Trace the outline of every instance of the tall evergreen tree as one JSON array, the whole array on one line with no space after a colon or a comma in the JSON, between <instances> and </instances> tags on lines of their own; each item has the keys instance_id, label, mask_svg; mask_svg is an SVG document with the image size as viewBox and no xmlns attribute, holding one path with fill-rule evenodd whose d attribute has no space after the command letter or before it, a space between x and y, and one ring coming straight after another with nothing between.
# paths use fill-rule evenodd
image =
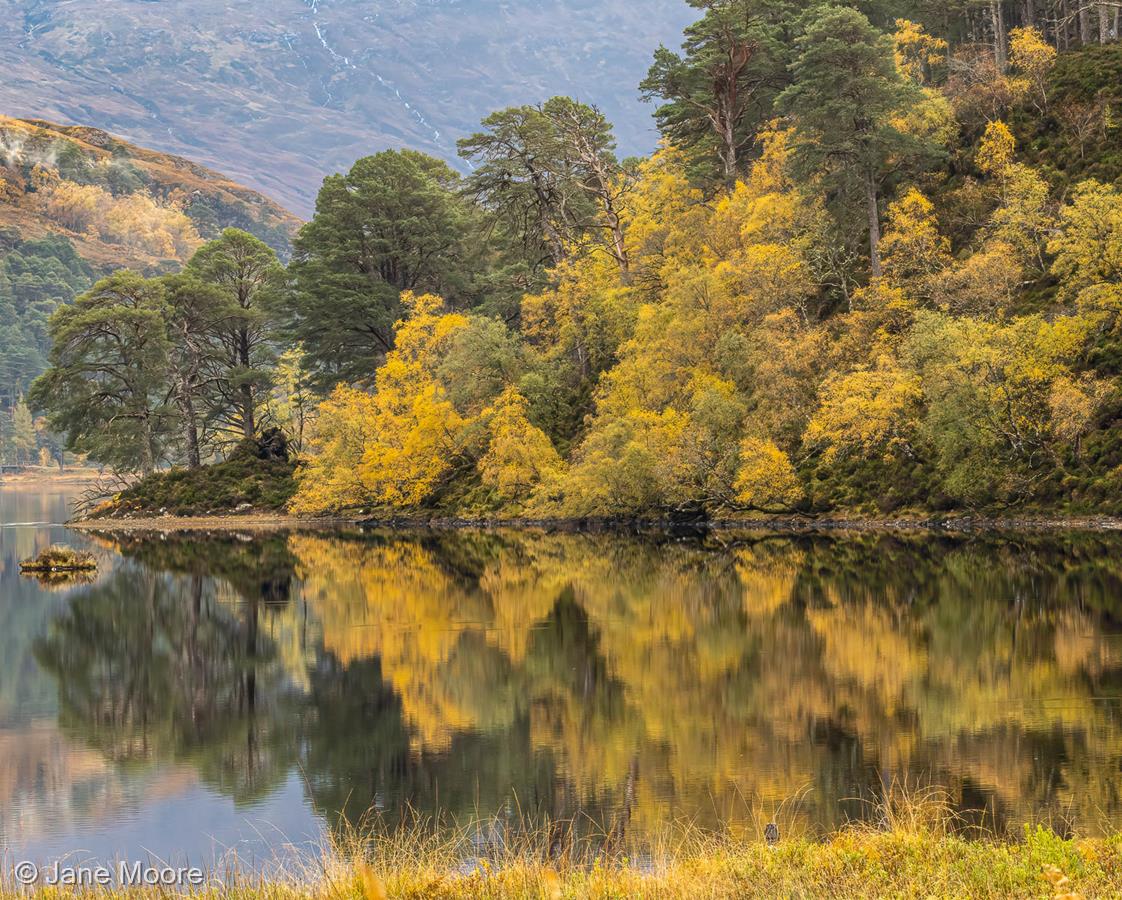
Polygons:
<instances>
[{"instance_id":1,"label":"tall evergreen tree","mask_svg":"<svg viewBox=\"0 0 1122 900\"><path fill-rule=\"evenodd\" d=\"M324 387L340 382L370 382L379 361L393 347L393 325L402 311L399 300L401 291L437 292L456 305L474 301L473 280L480 267L477 221L469 204L459 193L458 176L445 163L415 151L387 151L358 160L347 174L329 175L319 193L314 218L298 233L290 272L293 290L281 313L291 336L305 348L306 363Z\"/></svg>"},{"instance_id":2,"label":"tall evergreen tree","mask_svg":"<svg viewBox=\"0 0 1122 900\"><path fill-rule=\"evenodd\" d=\"M838 196L846 209L854 205L864 208L867 225L869 254L874 277L881 276L880 236L880 202L885 181L902 166L931 150L921 140L902 131L897 123L922 97L920 89L901 75L896 66L891 38L876 29L861 12L836 5L806 15L806 28L795 44L797 55L791 66L793 82L778 99L778 108L791 117L795 128L794 153L796 168L803 179L820 179L824 187Z\"/></svg>"},{"instance_id":3,"label":"tall evergreen tree","mask_svg":"<svg viewBox=\"0 0 1122 900\"><path fill-rule=\"evenodd\" d=\"M48 412L51 427L67 435L67 449L88 453L99 461L126 471L152 472L165 459L176 428L176 410L167 383L169 343L166 328L168 310L162 284L123 269L96 284L72 304L62 307L50 318L51 368L34 383L30 396L31 406Z\"/></svg>"},{"instance_id":4,"label":"tall evergreen tree","mask_svg":"<svg viewBox=\"0 0 1122 900\"><path fill-rule=\"evenodd\" d=\"M257 432L257 409L263 389L268 385L272 350L268 333L267 308L282 286L284 271L273 250L257 238L241 230L229 228L219 238L201 247L187 264L186 272L206 284L212 285L224 294L237 313L227 319L224 334L226 349L226 371L219 384L226 397L229 425L240 432L245 440L254 440Z\"/></svg>"},{"instance_id":5,"label":"tall evergreen tree","mask_svg":"<svg viewBox=\"0 0 1122 900\"><path fill-rule=\"evenodd\" d=\"M682 55L660 46L641 90L646 99L660 98L665 102L655 111L660 130L668 141L691 155L698 172L730 186L745 170L746 158L761 124L771 117L774 99L787 82L784 47L780 39L793 17L793 3L758 0L690 0L690 5L705 10L703 17L686 29ZM720 163L716 172L709 171L713 157Z\"/></svg>"}]
</instances>

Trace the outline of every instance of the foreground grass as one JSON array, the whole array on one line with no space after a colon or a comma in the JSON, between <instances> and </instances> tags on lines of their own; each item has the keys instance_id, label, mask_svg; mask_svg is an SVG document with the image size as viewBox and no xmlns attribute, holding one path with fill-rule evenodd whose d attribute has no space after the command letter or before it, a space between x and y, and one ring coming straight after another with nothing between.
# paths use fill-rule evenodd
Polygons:
<instances>
[{"instance_id":1,"label":"foreground grass","mask_svg":"<svg viewBox=\"0 0 1122 900\"><path fill-rule=\"evenodd\" d=\"M706 898L756 897L825 898L899 897L1076 898L1122 897L1122 835L1104 839L1064 840L1045 827L1028 828L1013 840L965 838L940 830L888 826L891 830L847 829L827 841L782 840L777 847L718 839L693 839L638 859L617 855L574 862L564 853L553 859L534 850L531 841L519 848L481 851L478 842L409 836L375 842L372 848L348 852L336 846L319 858L259 881L227 876L223 883L197 891L198 897L291 900L297 898L375 900L386 898ZM128 898L167 896L169 889L99 890L97 896ZM10 881L0 891L0 898L27 896ZM69 889L42 888L38 896L71 896Z\"/></svg>"}]
</instances>

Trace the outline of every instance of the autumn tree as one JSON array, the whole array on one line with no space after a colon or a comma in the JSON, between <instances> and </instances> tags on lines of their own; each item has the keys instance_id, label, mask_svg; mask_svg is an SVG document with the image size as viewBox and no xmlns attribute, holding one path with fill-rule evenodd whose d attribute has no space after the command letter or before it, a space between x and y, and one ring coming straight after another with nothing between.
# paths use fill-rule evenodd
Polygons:
<instances>
[{"instance_id":1,"label":"autumn tree","mask_svg":"<svg viewBox=\"0 0 1122 900\"><path fill-rule=\"evenodd\" d=\"M442 298L406 292L402 298L407 316L397 323L395 346L377 371L373 395L340 384L321 408L311 442L319 451L317 461L301 474L299 491L292 508L309 513L369 504L392 508L418 507L433 496L456 467L471 462L465 442L469 421L459 414L435 373L452 340L468 326L469 319L461 314L444 312Z\"/></svg>"},{"instance_id":2,"label":"autumn tree","mask_svg":"<svg viewBox=\"0 0 1122 900\"><path fill-rule=\"evenodd\" d=\"M910 78L920 84L929 84L938 80L938 76L945 68L948 50L948 41L928 33L922 24L899 18L895 23L896 30L893 38L897 67Z\"/></svg>"},{"instance_id":3,"label":"autumn tree","mask_svg":"<svg viewBox=\"0 0 1122 900\"><path fill-rule=\"evenodd\" d=\"M1079 317L1060 317L1051 322L1035 315L997 324L949 317L935 313L920 313L907 352L908 363L920 376L924 397L923 434L935 450L935 464L947 494L969 505L1016 502L1031 492L1033 483L1049 472L1087 428L1104 396L1102 385L1093 378L1080 376L1075 369L1089 336L1090 323Z\"/></svg>"},{"instance_id":4,"label":"autumn tree","mask_svg":"<svg viewBox=\"0 0 1122 900\"><path fill-rule=\"evenodd\" d=\"M488 431L488 445L486 451L477 464L484 485L492 489L501 503L525 506L531 501L535 490L557 484L563 470L563 462L547 435L528 420L528 402L514 387L504 391L482 415Z\"/></svg>"},{"instance_id":5,"label":"autumn tree","mask_svg":"<svg viewBox=\"0 0 1122 900\"><path fill-rule=\"evenodd\" d=\"M34 418L26 402L21 397L13 407L11 413L11 435L8 442L13 461L19 464L30 464L36 456L37 440Z\"/></svg>"},{"instance_id":6,"label":"autumn tree","mask_svg":"<svg viewBox=\"0 0 1122 900\"><path fill-rule=\"evenodd\" d=\"M1122 311L1122 196L1116 188L1092 180L1078 186L1072 199L1061 211L1061 228L1049 243L1048 251L1056 257L1051 270L1060 280L1064 297L1076 303L1080 309L1090 314L1104 317L1112 329L1117 329Z\"/></svg>"},{"instance_id":7,"label":"autumn tree","mask_svg":"<svg viewBox=\"0 0 1122 900\"><path fill-rule=\"evenodd\" d=\"M1034 169L1015 160L1016 144L1013 134L1004 122L994 121L987 126L976 157L977 166L993 180L997 202L987 229L993 238L1015 249L1018 262L1042 274L1046 269L1045 246L1054 226L1054 217L1050 202L1048 185Z\"/></svg>"},{"instance_id":8,"label":"autumn tree","mask_svg":"<svg viewBox=\"0 0 1122 900\"><path fill-rule=\"evenodd\" d=\"M1031 99L1039 114L1047 113L1049 106L1049 84L1048 79L1057 59L1057 51L1043 40L1041 33L1035 28L1028 27L1015 29L1011 33L1011 60L1014 71L1025 80L1024 91Z\"/></svg>"}]
</instances>

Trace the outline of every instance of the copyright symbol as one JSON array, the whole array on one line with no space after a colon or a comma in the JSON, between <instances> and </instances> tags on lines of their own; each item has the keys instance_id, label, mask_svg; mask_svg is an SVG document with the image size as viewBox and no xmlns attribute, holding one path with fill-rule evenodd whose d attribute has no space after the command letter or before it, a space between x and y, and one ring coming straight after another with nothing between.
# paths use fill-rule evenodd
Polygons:
<instances>
[{"instance_id":1,"label":"copyright symbol","mask_svg":"<svg viewBox=\"0 0 1122 900\"><path fill-rule=\"evenodd\" d=\"M24 861L19 863L14 867L13 872L15 878L21 885L28 886L34 885L38 881L39 875L39 869L37 865L30 861Z\"/></svg>"}]
</instances>

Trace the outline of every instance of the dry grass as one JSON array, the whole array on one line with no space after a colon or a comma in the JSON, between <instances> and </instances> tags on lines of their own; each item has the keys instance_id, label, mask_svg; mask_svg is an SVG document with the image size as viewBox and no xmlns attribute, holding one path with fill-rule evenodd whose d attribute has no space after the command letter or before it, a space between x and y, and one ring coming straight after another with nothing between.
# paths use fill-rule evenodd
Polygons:
<instances>
[{"instance_id":1,"label":"dry grass","mask_svg":"<svg viewBox=\"0 0 1122 900\"><path fill-rule=\"evenodd\" d=\"M580 837L570 828L539 829L510 839L498 823L481 823L457 829L436 828L426 822L374 839L366 826L337 837L322 853L288 860L274 871L256 878L239 876L231 864L198 896L288 900L294 898L377 900L384 898L545 898L856 898L860 897L941 898L1077 898L1122 897L1122 835L1096 840L1064 839L1044 827L1026 827L1015 837L965 833L940 794L894 790L878 805L873 824L849 826L825 840L782 838L777 846L673 829L638 854L615 847L610 839ZM167 890L102 890L98 895L115 899L167 896ZM20 896L21 890L10 879L0 887L1 898ZM68 896L68 890L43 889L41 896Z\"/></svg>"},{"instance_id":2,"label":"dry grass","mask_svg":"<svg viewBox=\"0 0 1122 900\"><path fill-rule=\"evenodd\" d=\"M83 551L78 551L64 545L52 545L42 551L34 558L21 561L19 565L22 571L36 573L75 572L87 572L97 569L97 563L95 557L90 553Z\"/></svg>"}]
</instances>

